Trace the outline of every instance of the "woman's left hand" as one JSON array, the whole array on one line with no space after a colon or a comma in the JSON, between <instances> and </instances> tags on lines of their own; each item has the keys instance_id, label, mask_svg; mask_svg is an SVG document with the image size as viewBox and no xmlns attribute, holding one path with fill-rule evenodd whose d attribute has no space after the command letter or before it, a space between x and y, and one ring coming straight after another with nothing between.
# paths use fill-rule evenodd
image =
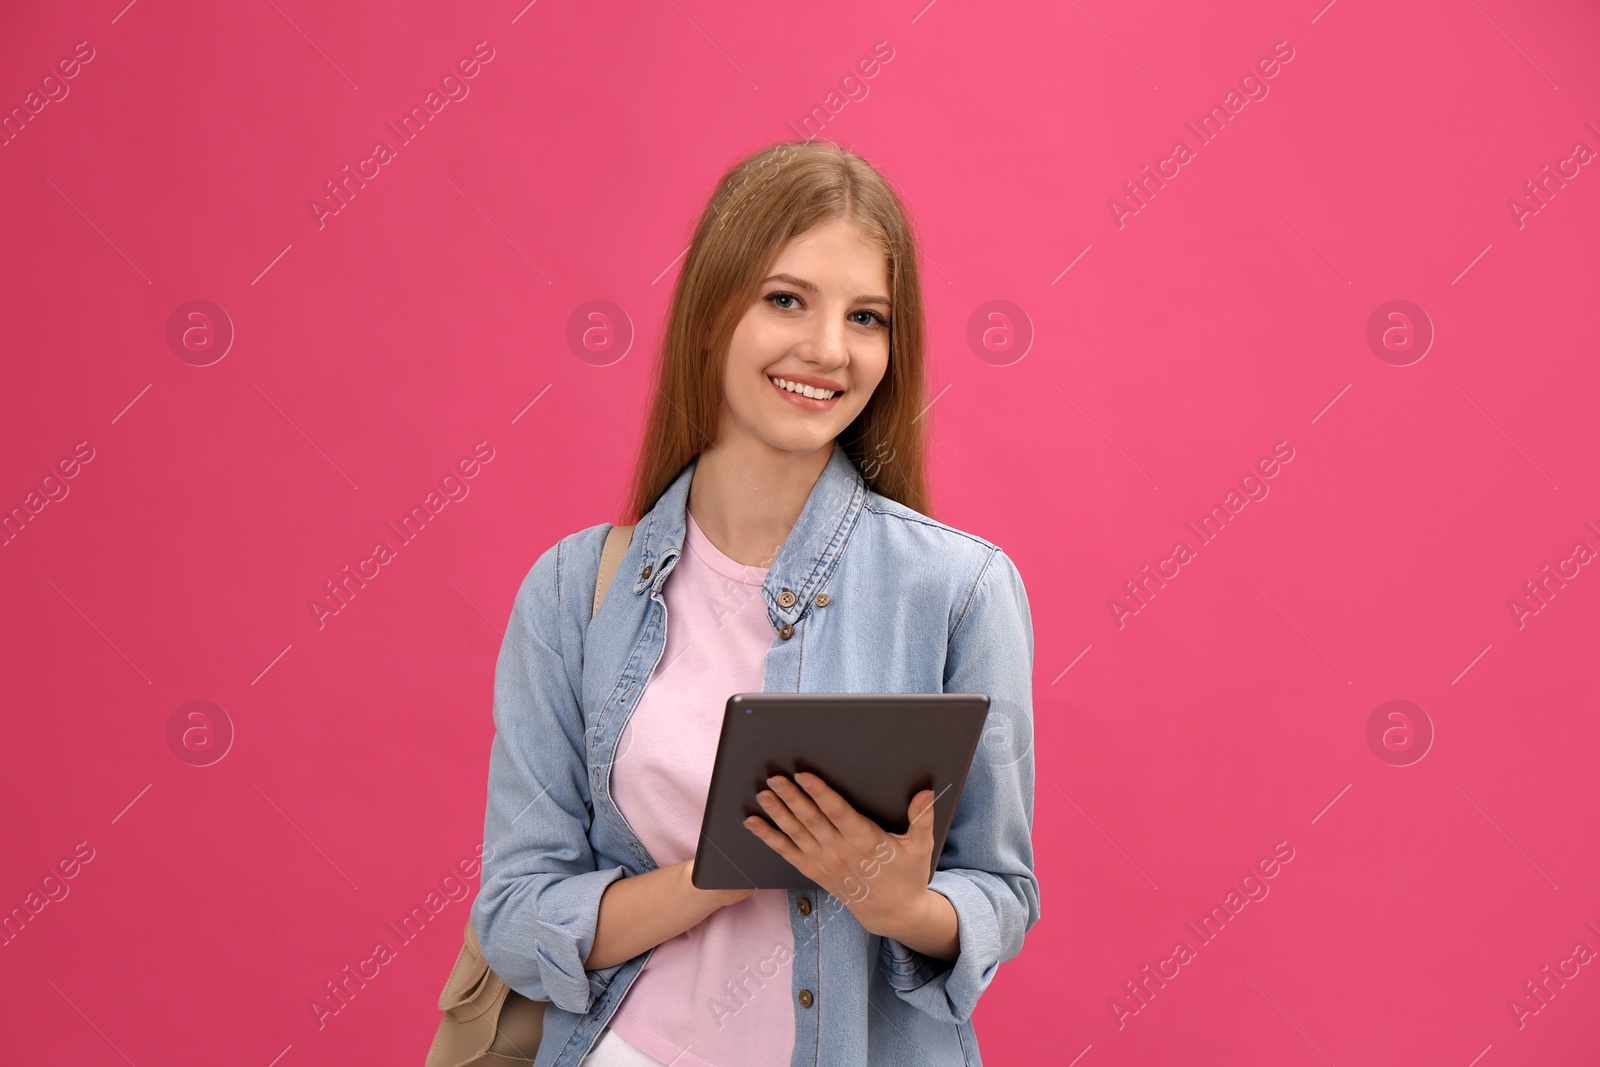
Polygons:
<instances>
[{"instance_id":1,"label":"woman's left hand","mask_svg":"<svg viewBox=\"0 0 1600 1067\"><path fill-rule=\"evenodd\" d=\"M809 879L844 902L866 930L881 936L896 936L895 931L909 919L922 914L928 897L933 847L933 790L918 791L908 806L909 829L903 834L889 833L857 810L816 775L799 771L792 781L782 775L767 779L770 789L759 792L756 798L777 828L752 815L743 824Z\"/></svg>"}]
</instances>

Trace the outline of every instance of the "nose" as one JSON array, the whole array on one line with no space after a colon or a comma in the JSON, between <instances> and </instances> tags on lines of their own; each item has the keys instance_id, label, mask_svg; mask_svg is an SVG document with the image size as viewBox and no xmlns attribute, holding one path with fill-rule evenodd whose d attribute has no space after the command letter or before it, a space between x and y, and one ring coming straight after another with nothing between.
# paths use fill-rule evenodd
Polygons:
<instances>
[{"instance_id":1,"label":"nose","mask_svg":"<svg viewBox=\"0 0 1600 1067\"><path fill-rule=\"evenodd\" d=\"M833 368L845 365L849 360L847 324L841 315L823 315L815 317L812 330L805 346L804 354L809 361L823 368Z\"/></svg>"}]
</instances>

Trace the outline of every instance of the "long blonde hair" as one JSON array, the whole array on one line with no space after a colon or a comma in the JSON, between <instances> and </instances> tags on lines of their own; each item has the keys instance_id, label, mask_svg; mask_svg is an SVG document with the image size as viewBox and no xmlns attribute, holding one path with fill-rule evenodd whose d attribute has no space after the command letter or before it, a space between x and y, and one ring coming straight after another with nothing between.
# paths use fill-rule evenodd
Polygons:
<instances>
[{"instance_id":1,"label":"long blonde hair","mask_svg":"<svg viewBox=\"0 0 1600 1067\"><path fill-rule=\"evenodd\" d=\"M931 518L924 472L926 425L919 417L927 404L924 367L925 319L914 233L900 198L888 181L863 158L843 147L828 142L791 141L772 144L736 164L723 176L699 221L673 291L666 329L652 378L654 389L623 522L637 523L689 462L713 443L723 399L723 365L732 336L771 265L788 241L821 223L841 218L851 221L887 258L892 309L889 366L866 406L837 439L873 490Z\"/></svg>"}]
</instances>

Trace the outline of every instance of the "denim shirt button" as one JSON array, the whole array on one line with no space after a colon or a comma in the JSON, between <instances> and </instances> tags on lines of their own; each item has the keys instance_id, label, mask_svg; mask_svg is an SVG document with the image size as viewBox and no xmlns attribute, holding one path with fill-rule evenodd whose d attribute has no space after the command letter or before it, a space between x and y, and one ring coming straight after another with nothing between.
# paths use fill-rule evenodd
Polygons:
<instances>
[{"instance_id":1,"label":"denim shirt button","mask_svg":"<svg viewBox=\"0 0 1600 1067\"><path fill-rule=\"evenodd\" d=\"M810 901L804 897L800 897L796 904L797 909L801 915L809 915L812 909Z\"/></svg>"},{"instance_id":2,"label":"denim shirt button","mask_svg":"<svg viewBox=\"0 0 1600 1067\"><path fill-rule=\"evenodd\" d=\"M781 592L777 599L780 606L786 609L792 607L796 602L796 598L794 593L785 587Z\"/></svg>"},{"instance_id":3,"label":"denim shirt button","mask_svg":"<svg viewBox=\"0 0 1600 1067\"><path fill-rule=\"evenodd\" d=\"M802 989L798 995L798 998L801 1005L808 1008L812 1006L814 999L813 995L809 989Z\"/></svg>"},{"instance_id":4,"label":"denim shirt button","mask_svg":"<svg viewBox=\"0 0 1600 1067\"><path fill-rule=\"evenodd\" d=\"M824 607L828 605L830 601L830 597L829 594L824 592L817 595L814 602L817 607Z\"/></svg>"},{"instance_id":5,"label":"denim shirt button","mask_svg":"<svg viewBox=\"0 0 1600 1067\"><path fill-rule=\"evenodd\" d=\"M653 570L653 565L646 565L641 572L640 580L647 580L650 576Z\"/></svg>"},{"instance_id":6,"label":"denim shirt button","mask_svg":"<svg viewBox=\"0 0 1600 1067\"><path fill-rule=\"evenodd\" d=\"M794 627L790 624L786 623L778 629L778 634L782 639L787 640L793 635Z\"/></svg>"}]
</instances>

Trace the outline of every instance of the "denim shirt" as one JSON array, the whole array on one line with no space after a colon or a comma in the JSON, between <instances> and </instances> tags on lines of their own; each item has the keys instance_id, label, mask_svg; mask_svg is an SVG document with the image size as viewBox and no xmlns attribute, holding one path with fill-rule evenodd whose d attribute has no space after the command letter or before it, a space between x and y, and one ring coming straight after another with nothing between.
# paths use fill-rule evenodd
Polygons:
<instances>
[{"instance_id":1,"label":"denim shirt","mask_svg":"<svg viewBox=\"0 0 1600 1067\"><path fill-rule=\"evenodd\" d=\"M759 589L774 633L763 667L764 692L987 693L989 716L929 888L948 898L958 918L959 956L943 961L866 930L840 900L819 887L787 890L794 943L788 994L796 1016L792 1067L918 1067L982 1063L970 1015L1001 963L1015 957L1040 913L1031 837L1034 789L1032 700L1033 632L1027 597L1017 567L994 543L939 523L871 490L838 442ZM614 881L658 866L614 802L608 780L621 733L664 649L667 614L662 589L685 545L687 495L697 459L686 466L639 524L599 609L590 617L606 523L569 534L538 557L517 593L496 669L481 888L469 914L487 963L513 990L548 1003L535 1067L573 1067L590 1050L654 949L611 967L586 972L603 890Z\"/></svg>"}]
</instances>

